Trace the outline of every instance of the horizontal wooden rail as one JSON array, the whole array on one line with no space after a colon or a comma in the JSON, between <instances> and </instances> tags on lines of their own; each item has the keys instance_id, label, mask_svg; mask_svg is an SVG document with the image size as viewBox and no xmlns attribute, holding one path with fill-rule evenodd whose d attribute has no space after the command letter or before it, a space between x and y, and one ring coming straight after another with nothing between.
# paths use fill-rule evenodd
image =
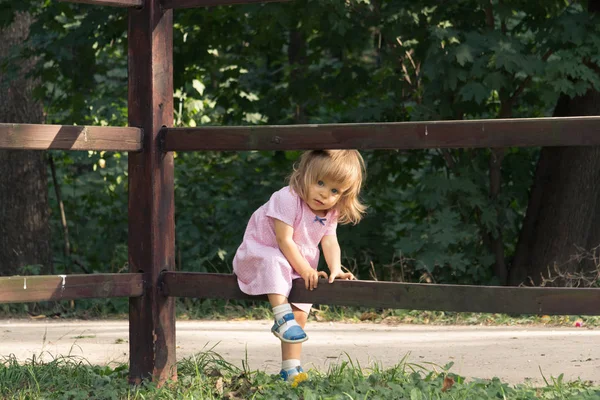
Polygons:
<instances>
[{"instance_id":1,"label":"horizontal wooden rail","mask_svg":"<svg viewBox=\"0 0 600 400\"><path fill-rule=\"evenodd\" d=\"M136 297L142 296L144 287L143 274L139 273L125 273L121 274L60 275L30 276L22 276L0 277L0 303L32 302L66 300L89 298Z\"/></svg>"},{"instance_id":2,"label":"horizontal wooden rail","mask_svg":"<svg viewBox=\"0 0 600 400\"><path fill-rule=\"evenodd\" d=\"M141 7L144 0L59 0L64 2L83 3L87 4L107 6L122 7Z\"/></svg>"},{"instance_id":3,"label":"horizontal wooden rail","mask_svg":"<svg viewBox=\"0 0 600 400\"><path fill-rule=\"evenodd\" d=\"M194 8L227 5L250 4L254 4L274 2L287 2L292 0L163 0L162 3L163 8L168 9Z\"/></svg>"},{"instance_id":4,"label":"horizontal wooden rail","mask_svg":"<svg viewBox=\"0 0 600 400\"><path fill-rule=\"evenodd\" d=\"M294 281L289 301L321 304L426 310L523 314L576 315L600 315L600 289L569 288L509 287L421 284L366 281L336 281L331 284L322 279L315 291L306 291L302 279ZM164 272L161 278L162 292L167 296L228 299L267 300L266 296L249 296L241 292L234 275L184 272Z\"/></svg>"},{"instance_id":5,"label":"horizontal wooden rail","mask_svg":"<svg viewBox=\"0 0 600 400\"><path fill-rule=\"evenodd\" d=\"M0 128L0 149L43 150L53 149L62 150L96 150L119 151L140 151L142 147L142 129L131 127L114 127L80 126L33 124L13 124L1 123Z\"/></svg>"},{"instance_id":6,"label":"horizontal wooden rail","mask_svg":"<svg viewBox=\"0 0 600 400\"><path fill-rule=\"evenodd\" d=\"M401 149L456 148L555 146L577 146L600 145L600 117L566 117L562 118L544 118L477 120L344 124L306 125L202 127L192 128L163 128L165 151L229 150L290 150L313 149Z\"/></svg>"}]
</instances>

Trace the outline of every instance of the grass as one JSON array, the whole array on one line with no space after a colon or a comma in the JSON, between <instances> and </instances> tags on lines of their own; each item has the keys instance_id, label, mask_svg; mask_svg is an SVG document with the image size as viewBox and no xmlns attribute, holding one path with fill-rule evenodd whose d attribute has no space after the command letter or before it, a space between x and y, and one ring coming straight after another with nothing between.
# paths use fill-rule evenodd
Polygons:
<instances>
[{"instance_id":1,"label":"grass","mask_svg":"<svg viewBox=\"0 0 600 400\"><path fill-rule=\"evenodd\" d=\"M578 326L595 327L600 326L600 317L596 316L564 315L559 316L539 315L512 315L496 313L478 313L408 310L386 309L359 309L347 307L340 307L320 306L314 313L314 318L318 321L341 321L358 323L363 321L387 324L454 325L519 326L545 325L550 326Z\"/></svg>"},{"instance_id":2,"label":"grass","mask_svg":"<svg viewBox=\"0 0 600 400\"><path fill-rule=\"evenodd\" d=\"M562 376L545 378L545 387L535 387L530 384L510 385L495 378L491 380L467 380L451 372L452 363L442 367L425 363L417 364L401 360L395 367L384 369L376 364L365 368L350 359L334 365L327 371L309 370L310 379L293 387L262 371L251 371L246 362L241 369L208 350L178 363L178 382L169 382L161 388L152 383L145 383L139 387L130 387L127 382L127 365L114 367L90 365L86 360L75 357L58 357L49 362L42 362L38 356L20 364L12 357L0 358L0 399L228 399L232 400L251 399L412 399L600 399L600 387L581 381L565 382ZM577 320L585 326L592 327L600 325L600 317L568 316L514 316L503 314L461 313L320 306L311 314L311 319L323 322L336 321L350 323L370 322L386 324L535 325L572 326ZM271 319L271 310L266 303L230 301L186 299L177 304L177 319ZM48 317L126 318L126 314L117 310L116 304L97 302L92 308L83 306L91 303L83 303L70 310L67 305L55 304ZM7 317L31 316L31 312L16 312L10 308L3 308ZM52 314L58 309L60 313Z\"/></svg>"},{"instance_id":3,"label":"grass","mask_svg":"<svg viewBox=\"0 0 600 400\"><path fill-rule=\"evenodd\" d=\"M580 326L591 327L600 327L600 316L583 316L577 315L559 316L537 315L516 315L481 313L451 312L392 309L378 309L359 307L351 307L320 305L314 307L309 320L321 322L337 322L354 323L367 322L387 324L454 325L523 326L534 325L557 326L574 326L578 322ZM177 318L181 320L207 319L222 320L244 319L248 320L272 318L271 308L265 303L235 301L184 299L189 301L178 303Z\"/></svg>"},{"instance_id":4,"label":"grass","mask_svg":"<svg viewBox=\"0 0 600 400\"><path fill-rule=\"evenodd\" d=\"M212 351L205 351L178 363L178 380L159 387L154 383L145 383L138 387L129 386L127 382L128 371L126 366L111 367L90 365L83 359L72 357L60 357L44 364L34 357L21 365L11 356L0 361L0 397L4 399L171 399L229 399L233 400L250 399L402 399L469 399L600 399L600 388L581 381L565 382L561 377L548 379L544 387L533 387L525 385L509 385L497 379L467 381L462 377L451 373L451 364L443 367L414 364L402 360L392 368L384 369L376 365L365 368L350 360L331 366L327 372L309 370L309 379L294 387L280 380L278 376L250 370L245 363L243 369L229 363Z\"/></svg>"},{"instance_id":5,"label":"grass","mask_svg":"<svg viewBox=\"0 0 600 400\"><path fill-rule=\"evenodd\" d=\"M537 315L518 315L410 310L380 309L321 305L314 307L309 320L321 322L337 322L354 323L367 322L387 324L476 325L499 326L531 326L535 325L572 327L576 324L586 327L600 327L600 316L583 316L577 315L559 316ZM70 302L57 302L52 304L36 303L10 304L0 304L0 318L28 318L41 319L45 318L110 319L128 319L128 299L93 299L76 301L73 309ZM178 320L252 320L272 318L272 312L267 303L263 302L184 298L177 300L177 307L176 311Z\"/></svg>"}]
</instances>

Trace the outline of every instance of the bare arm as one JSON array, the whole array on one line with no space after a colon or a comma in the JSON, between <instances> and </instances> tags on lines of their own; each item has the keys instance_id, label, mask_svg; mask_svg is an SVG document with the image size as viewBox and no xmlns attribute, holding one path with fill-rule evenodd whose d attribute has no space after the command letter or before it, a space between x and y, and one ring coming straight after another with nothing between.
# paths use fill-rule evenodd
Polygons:
<instances>
[{"instance_id":1,"label":"bare arm","mask_svg":"<svg viewBox=\"0 0 600 400\"><path fill-rule=\"evenodd\" d=\"M278 245L280 249L293 268L300 276L305 269L313 269L302 255L293 239L293 235L294 229L285 223L277 219L274 219L275 233Z\"/></svg>"},{"instance_id":2,"label":"bare arm","mask_svg":"<svg viewBox=\"0 0 600 400\"><path fill-rule=\"evenodd\" d=\"M280 220L274 218L275 233L278 245L280 249L294 270L304 279L306 288L311 290L317 287L318 282L318 278L320 275L327 278L327 275L323 272L318 272L314 270L300 252L297 245L293 240L293 228Z\"/></svg>"},{"instance_id":3,"label":"bare arm","mask_svg":"<svg viewBox=\"0 0 600 400\"><path fill-rule=\"evenodd\" d=\"M330 271L329 279L329 283L332 283L336 277L339 279L356 279L351 272L342 272L341 259L341 250L336 235L325 235L321 241L321 245L323 250L324 256Z\"/></svg>"},{"instance_id":4,"label":"bare arm","mask_svg":"<svg viewBox=\"0 0 600 400\"><path fill-rule=\"evenodd\" d=\"M337 269L341 269L341 251L336 235L325 235L321 241L322 250L327 264L330 270Z\"/></svg>"}]
</instances>

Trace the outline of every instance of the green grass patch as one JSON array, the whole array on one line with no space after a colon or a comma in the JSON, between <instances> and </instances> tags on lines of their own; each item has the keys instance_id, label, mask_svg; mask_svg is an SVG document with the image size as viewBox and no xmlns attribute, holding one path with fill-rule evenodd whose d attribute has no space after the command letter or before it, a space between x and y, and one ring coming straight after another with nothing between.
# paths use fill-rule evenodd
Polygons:
<instances>
[{"instance_id":1,"label":"green grass patch","mask_svg":"<svg viewBox=\"0 0 600 400\"><path fill-rule=\"evenodd\" d=\"M587 316L575 315L559 316L537 315L519 315L411 310L315 305L309 320L321 322L342 322L351 323L370 322L386 324L474 325L503 326L527 325L570 326L600 327L600 316ZM128 319L128 299L88 299L72 302L4 304L0 306L0 318L34 318L123 319ZM267 302L209 299L178 298L176 304L177 320L233 320L240 319L249 320L272 319L272 313Z\"/></svg>"},{"instance_id":2,"label":"green grass patch","mask_svg":"<svg viewBox=\"0 0 600 400\"><path fill-rule=\"evenodd\" d=\"M386 324L457 325L515 326L540 325L573 327L577 324L587 327L595 327L600 326L600 316L563 315L559 316L537 315L513 315L503 314L432 311L391 309L380 309L360 307L355 307L316 305L311 313L309 321L358 323L363 322L369 322ZM262 302L186 299L178 304L176 317L180 320L209 319L213 320L258 319L272 319L271 309L267 303Z\"/></svg>"},{"instance_id":3,"label":"green grass patch","mask_svg":"<svg viewBox=\"0 0 600 400\"><path fill-rule=\"evenodd\" d=\"M313 318L318 321L331 322L338 321L359 323L364 321L387 324L451 325L515 326L539 325L558 326L576 326L595 327L600 326L600 316L564 315L557 316L541 315L512 315L496 313L475 313L390 309L375 309L329 306L323 305L314 310Z\"/></svg>"},{"instance_id":4,"label":"green grass patch","mask_svg":"<svg viewBox=\"0 0 600 400\"><path fill-rule=\"evenodd\" d=\"M83 358L62 357L43 363L34 358L21 365L11 356L0 361L0 398L7 399L209 399L393 399L474 399L600 399L600 388L581 381L565 382L562 377L546 379L546 386L509 385L496 378L489 380L466 380L462 377L451 373L451 364L441 367L409 363L403 360L393 368L385 369L376 366L364 369L353 361L345 361L330 367L327 372L308 370L309 379L294 385L281 381L278 376L235 366L211 350L178 362L178 382L169 382L160 388L154 383L145 383L136 388L127 384L127 366L110 367L89 365Z\"/></svg>"}]
</instances>

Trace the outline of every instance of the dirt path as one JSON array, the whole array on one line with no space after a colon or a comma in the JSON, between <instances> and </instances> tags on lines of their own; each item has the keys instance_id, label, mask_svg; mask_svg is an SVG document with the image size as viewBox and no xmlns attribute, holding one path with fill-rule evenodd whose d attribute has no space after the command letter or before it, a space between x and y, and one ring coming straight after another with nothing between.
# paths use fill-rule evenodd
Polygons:
<instances>
[{"instance_id":1,"label":"dirt path","mask_svg":"<svg viewBox=\"0 0 600 400\"><path fill-rule=\"evenodd\" d=\"M451 371L469 377L490 378L496 376L509 383L522 383L528 381L534 384L543 384L542 372L548 380L564 372L566 380L582 379L600 383L600 330L581 328L438 326L405 325L393 326L375 324L311 323L307 329L310 339L305 343L303 365L326 371L329 364L351 359L359 362L363 368L377 362L385 367L395 365L408 353L408 361L417 364L433 363L441 366L453 360L454 365ZM0 356L15 355L21 362L35 355L49 361L53 355L74 355L83 357L93 364L128 363L128 321L58 321L0 320ZM211 347L228 361L240 366L247 353L250 368L276 373L281 365L278 340L269 333L270 321L178 321L177 326L177 359L183 358Z\"/></svg>"}]
</instances>

